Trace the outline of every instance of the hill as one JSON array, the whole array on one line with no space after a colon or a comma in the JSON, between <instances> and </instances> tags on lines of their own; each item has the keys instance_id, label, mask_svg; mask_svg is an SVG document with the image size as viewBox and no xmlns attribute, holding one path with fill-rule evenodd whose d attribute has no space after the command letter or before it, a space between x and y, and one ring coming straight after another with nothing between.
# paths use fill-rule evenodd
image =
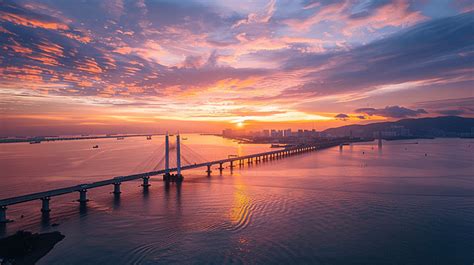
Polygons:
<instances>
[{"instance_id":1,"label":"hill","mask_svg":"<svg viewBox=\"0 0 474 265\"><path fill-rule=\"evenodd\" d=\"M393 122L385 122L373 123L365 125L349 125L336 128L331 128L322 132L332 136L348 136L368 138L377 137L380 131L383 138L387 139L392 138L430 137L474 137L474 118L467 118L455 116L443 116L441 117L410 119L404 119Z\"/></svg>"}]
</instances>

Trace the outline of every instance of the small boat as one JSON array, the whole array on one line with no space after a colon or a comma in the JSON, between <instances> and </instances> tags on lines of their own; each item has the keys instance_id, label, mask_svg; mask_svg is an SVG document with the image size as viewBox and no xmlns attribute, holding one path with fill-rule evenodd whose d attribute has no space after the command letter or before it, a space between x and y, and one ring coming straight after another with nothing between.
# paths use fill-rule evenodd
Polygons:
<instances>
[{"instance_id":1,"label":"small boat","mask_svg":"<svg viewBox=\"0 0 474 265\"><path fill-rule=\"evenodd\" d=\"M98 145L94 145L93 148L99 148L99 146Z\"/></svg>"},{"instance_id":2,"label":"small boat","mask_svg":"<svg viewBox=\"0 0 474 265\"><path fill-rule=\"evenodd\" d=\"M188 138L184 137L183 136L182 140L188 140Z\"/></svg>"},{"instance_id":3,"label":"small boat","mask_svg":"<svg viewBox=\"0 0 474 265\"><path fill-rule=\"evenodd\" d=\"M39 140L33 140L35 141L31 141L28 143L33 144L38 144L42 142Z\"/></svg>"},{"instance_id":4,"label":"small boat","mask_svg":"<svg viewBox=\"0 0 474 265\"><path fill-rule=\"evenodd\" d=\"M150 140L152 139L152 136L146 136L148 137L145 139Z\"/></svg>"},{"instance_id":5,"label":"small boat","mask_svg":"<svg viewBox=\"0 0 474 265\"><path fill-rule=\"evenodd\" d=\"M124 137L117 137L117 140L124 140Z\"/></svg>"}]
</instances>

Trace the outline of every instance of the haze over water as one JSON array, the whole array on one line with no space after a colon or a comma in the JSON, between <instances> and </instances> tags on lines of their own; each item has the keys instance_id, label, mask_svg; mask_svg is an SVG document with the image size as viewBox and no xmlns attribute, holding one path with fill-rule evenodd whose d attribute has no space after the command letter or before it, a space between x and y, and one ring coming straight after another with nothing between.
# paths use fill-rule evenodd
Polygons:
<instances>
[{"instance_id":1,"label":"haze over water","mask_svg":"<svg viewBox=\"0 0 474 265\"><path fill-rule=\"evenodd\" d=\"M233 169L225 168L221 176L216 168L210 177L205 176L205 168L184 172L185 180L181 186L170 185L167 189L159 176L152 179L149 193L143 193L140 182L123 183L120 199L114 199L111 186L88 191L90 201L86 209L79 209L75 194L51 198L51 220L41 222L39 201L10 206L7 215L16 221L7 225L4 234L10 234L19 229L38 231L59 231L66 236L39 264L154 264L158 263L191 264L271 264L471 264L474 260L474 144L473 140L449 139L386 142L380 151L374 143L358 143L339 152L338 147ZM163 154L155 150L163 143L163 137L154 137L151 142L142 137L119 141L112 139L42 143L36 145L22 144L4 144L0 146L0 198L105 179L153 169L154 165L148 158L155 155L158 161ZM186 135L185 144L204 158L212 160L235 154L248 154L269 150L268 145L243 145L214 136ZM94 144L100 145L98 149L91 149Z\"/></svg>"}]
</instances>

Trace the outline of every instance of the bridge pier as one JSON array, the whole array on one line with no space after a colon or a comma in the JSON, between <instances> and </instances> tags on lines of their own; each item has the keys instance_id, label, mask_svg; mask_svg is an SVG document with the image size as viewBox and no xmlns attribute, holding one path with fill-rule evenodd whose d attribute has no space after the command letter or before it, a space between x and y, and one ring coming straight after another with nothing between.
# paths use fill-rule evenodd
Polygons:
<instances>
[{"instance_id":1,"label":"bridge pier","mask_svg":"<svg viewBox=\"0 0 474 265\"><path fill-rule=\"evenodd\" d=\"M250 158L249 157L247 163L250 164L252 163L252 159Z\"/></svg>"},{"instance_id":2,"label":"bridge pier","mask_svg":"<svg viewBox=\"0 0 474 265\"><path fill-rule=\"evenodd\" d=\"M113 193L114 195L118 195L121 194L120 185L121 187L121 182L117 182L112 185L114 185L114 189Z\"/></svg>"},{"instance_id":3,"label":"bridge pier","mask_svg":"<svg viewBox=\"0 0 474 265\"><path fill-rule=\"evenodd\" d=\"M42 204L41 212L43 213L47 213L50 212L49 201L50 201L50 197L43 197L45 198L41 198Z\"/></svg>"},{"instance_id":4,"label":"bridge pier","mask_svg":"<svg viewBox=\"0 0 474 265\"><path fill-rule=\"evenodd\" d=\"M219 170L222 172L224 168L223 169L223 164L221 161L219 164Z\"/></svg>"},{"instance_id":5,"label":"bridge pier","mask_svg":"<svg viewBox=\"0 0 474 265\"><path fill-rule=\"evenodd\" d=\"M150 177L148 176L142 178L143 182L143 184L141 186L146 189L147 188L152 185L148 183L150 182L149 181Z\"/></svg>"},{"instance_id":6,"label":"bridge pier","mask_svg":"<svg viewBox=\"0 0 474 265\"><path fill-rule=\"evenodd\" d=\"M211 164L208 164L207 167L207 171L205 172L209 175L208 176L212 173L211 167Z\"/></svg>"},{"instance_id":7,"label":"bridge pier","mask_svg":"<svg viewBox=\"0 0 474 265\"><path fill-rule=\"evenodd\" d=\"M233 169L234 167L233 162L235 161L230 161L230 168Z\"/></svg>"},{"instance_id":8,"label":"bridge pier","mask_svg":"<svg viewBox=\"0 0 474 265\"><path fill-rule=\"evenodd\" d=\"M7 223L12 221L8 219L7 220L6 213L7 207L5 206L0 206L0 223Z\"/></svg>"},{"instance_id":9,"label":"bridge pier","mask_svg":"<svg viewBox=\"0 0 474 265\"><path fill-rule=\"evenodd\" d=\"M87 196L87 189L83 189L79 191L80 195L78 202L83 203L87 202L88 201Z\"/></svg>"},{"instance_id":10,"label":"bridge pier","mask_svg":"<svg viewBox=\"0 0 474 265\"><path fill-rule=\"evenodd\" d=\"M239 159L239 167L243 166L244 163L242 159Z\"/></svg>"}]
</instances>

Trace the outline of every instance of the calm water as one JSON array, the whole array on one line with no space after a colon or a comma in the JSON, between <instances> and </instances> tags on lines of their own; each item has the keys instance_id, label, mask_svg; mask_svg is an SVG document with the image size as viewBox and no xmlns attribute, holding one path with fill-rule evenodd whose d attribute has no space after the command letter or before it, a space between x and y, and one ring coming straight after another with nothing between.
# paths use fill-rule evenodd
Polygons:
<instances>
[{"instance_id":1,"label":"calm water","mask_svg":"<svg viewBox=\"0 0 474 265\"><path fill-rule=\"evenodd\" d=\"M203 170L184 171L185 181L181 186L171 185L167 187L156 177L148 193L143 193L138 182L123 183L121 198L116 200L111 193L112 186L88 191L90 201L87 208L81 209L75 200L79 194L51 198L51 219L41 221L39 201L8 207L8 217L15 220L2 231L4 235L13 233L17 230L48 231L58 230L66 236L39 264L295 264L474 264L474 140L437 139L433 140L401 141L386 143L381 151L373 143L364 143L345 147L342 152L334 148L231 170L226 168L221 176L216 169L209 179ZM0 145L0 198L107 178L152 169L161 158L163 138L156 137L151 141L141 138L130 138L120 141L114 139L44 143L38 145L20 144ZM183 152L189 162L194 160L223 158L233 154L246 154L269 150L267 145L242 145L214 136L188 135ZM100 149L91 149L97 143Z\"/></svg>"}]
</instances>

